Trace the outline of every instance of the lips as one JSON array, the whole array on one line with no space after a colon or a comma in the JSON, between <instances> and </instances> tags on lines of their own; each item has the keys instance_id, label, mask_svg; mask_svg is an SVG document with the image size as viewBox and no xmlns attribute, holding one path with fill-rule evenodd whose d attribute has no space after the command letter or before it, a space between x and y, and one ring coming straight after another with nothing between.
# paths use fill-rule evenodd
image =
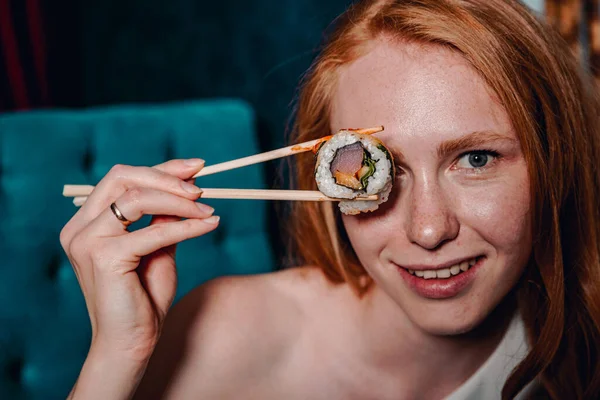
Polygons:
<instances>
[{"instance_id":1,"label":"lips","mask_svg":"<svg viewBox=\"0 0 600 400\"><path fill-rule=\"evenodd\" d=\"M477 263L478 257L475 257L470 259L458 262L449 267L442 268L420 269L411 269L405 268L406 271L411 274L424 279L447 279L451 277L451 276L455 276L467 271L473 266Z\"/></svg>"},{"instance_id":2,"label":"lips","mask_svg":"<svg viewBox=\"0 0 600 400\"><path fill-rule=\"evenodd\" d=\"M478 273L485 264L486 258L482 256L468 259L449 265L443 265L427 269L423 266L411 266L410 269L398 266L398 270L410 289L421 297L432 299L445 299L457 296L468 289L471 285ZM422 269L415 269L418 267Z\"/></svg>"}]
</instances>

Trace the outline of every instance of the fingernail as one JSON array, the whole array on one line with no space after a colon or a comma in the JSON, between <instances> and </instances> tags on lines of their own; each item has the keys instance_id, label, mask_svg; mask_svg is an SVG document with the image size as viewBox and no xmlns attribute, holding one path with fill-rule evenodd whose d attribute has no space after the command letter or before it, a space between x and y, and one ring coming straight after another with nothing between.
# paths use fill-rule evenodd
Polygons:
<instances>
[{"instance_id":1,"label":"fingernail","mask_svg":"<svg viewBox=\"0 0 600 400\"><path fill-rule=\"evenodd\" d=\"M191 158L193 159L188 159L184 160L184 165L191 167L199 167L204 165L205 161L201 159L197 158Z\"/></svg>"},{"instance_id":2,"label":"fingernail","mask_svg":"<svg viewBox=\"0 0 600 400\"><path fill-rule=\"evenodd\" d=\"M220 218L219 216L214 216L214 215L205 219L203 219L204 222L210 224L217 224L219 222Z\"/></svg>"},{"instance_id":3,"label":"fingernail","mask_svg":"<svg viewBox=\"0 0 600 400\"><path fill-rule=\"evenodd\" d=\"M200 188L195 185L182 181L181 185L183 189L187 192L194 194L198 194L202 192L202 191Z\"/></svg>"},{"instance_id":4,"label":"fingernail","mask_svg":"<svg viewBox=\"0 0 600 400\"><path fill-rule=\"evenodd\" d=\"M212 215L214 211L214 208L208 205L199 202L195 202L196 206L204 213L209 214L207 215Z\"/></svg>"}]
</instances>

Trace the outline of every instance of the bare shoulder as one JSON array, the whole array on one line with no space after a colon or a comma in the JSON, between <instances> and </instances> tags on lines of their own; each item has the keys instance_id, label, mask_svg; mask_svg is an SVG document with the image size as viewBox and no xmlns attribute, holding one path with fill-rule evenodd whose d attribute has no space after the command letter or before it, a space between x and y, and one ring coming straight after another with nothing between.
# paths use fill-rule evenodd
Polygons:
<instances>
[{"instance_id":1,"label":"bare shoulder","mask_svg":"<svg viewBox=\"0 0 600 400\"><path fill-rule=\"evenodd\" d=\"M266 274L220 277L205 283L184 296L172 309L167 317L161 338L137 393L137 398L175 398L201 394L222 398L229 397L223 390L235 391L247 381L249 385L256 381L256 375L265 376L287 359L287 352L291 349L304 320L319 297L326 296L331 287L326 278L317 267L300 267Z\"/></svg>"},{"instance_id":2,"label":"bare shoulder","mask_svg":"<svg viewBox=\"0 0 600 400\"><path fill-rule=\"evenodd\" d=\"M313 312L312 308L318 304L322 305L328 301L349 294L351 291L347 285L343 285L335 284L330 281L319 267L313 266L303 266L281 271L280 273L273 275L271 284L276 288L279 293L283 294L299 307L299 311L306 312Z\"/></svg>"}]
</instances>

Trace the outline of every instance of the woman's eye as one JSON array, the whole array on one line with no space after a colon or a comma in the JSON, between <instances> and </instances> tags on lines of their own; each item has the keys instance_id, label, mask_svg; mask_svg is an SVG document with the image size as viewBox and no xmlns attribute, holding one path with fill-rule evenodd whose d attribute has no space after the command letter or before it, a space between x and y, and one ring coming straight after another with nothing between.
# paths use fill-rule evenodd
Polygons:
<instances>
[{"instance_id":1,"label":"woman's eye","mask_svg":"<svg viewBox=\"0 0 600 400\"><path fill-rule=\"evenodd\" d=\"M489 165L498 155L498 153L491 151L475 151L463 154L459 159L456 165L458 168L473 169L478 169L483 168Z\"/></svg>"}]
</instances>

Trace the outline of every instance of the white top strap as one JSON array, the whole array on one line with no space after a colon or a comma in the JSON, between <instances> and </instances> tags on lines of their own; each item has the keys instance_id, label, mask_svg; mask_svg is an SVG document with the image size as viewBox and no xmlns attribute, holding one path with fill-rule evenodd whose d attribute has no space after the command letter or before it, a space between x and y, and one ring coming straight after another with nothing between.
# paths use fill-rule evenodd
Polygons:
<instances>
[{"instance_id":1,"label":"white top strap","mask_svg":"<svg viewBox=\"0 0 600 400\"><path fill-rule=\"evenodd\" d=\"M525 357L528 352L525 330L523 322L518 312L511 322L501 342L492 354L480 368L461 386L446 398L446 400L478 400L483 399L488 400L501 399L501 392L505 382L512 371ZM534 380L520 392L516 398L517 400L524 399L538 385Z\"/></svg>"}]
</instances>

